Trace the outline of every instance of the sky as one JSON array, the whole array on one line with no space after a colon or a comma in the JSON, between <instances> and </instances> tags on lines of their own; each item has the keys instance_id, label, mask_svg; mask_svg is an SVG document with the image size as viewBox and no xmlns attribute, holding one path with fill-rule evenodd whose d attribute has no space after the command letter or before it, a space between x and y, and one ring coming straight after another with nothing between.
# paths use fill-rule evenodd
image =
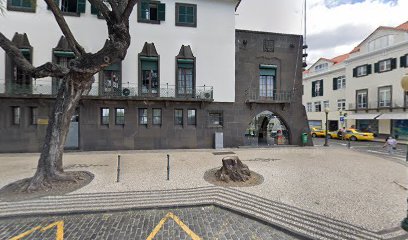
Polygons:
<instances>
[{"instance_id":1,"label":"sky","mask_svg":"<svg viewBox=\"0 0 408 240\"><path fill-rule=\"evenodd\" d=\"M378 26L389 26L394 27L408 21L408 0L307 0L307 9L306 42L309 47L307 63L310 66L321 57L330 58L349 52L375 30ZM294 34L304 34L304 0L242 0L241 4L236 12L236 29L242 29Z\"/></svg>"}]
</instances>

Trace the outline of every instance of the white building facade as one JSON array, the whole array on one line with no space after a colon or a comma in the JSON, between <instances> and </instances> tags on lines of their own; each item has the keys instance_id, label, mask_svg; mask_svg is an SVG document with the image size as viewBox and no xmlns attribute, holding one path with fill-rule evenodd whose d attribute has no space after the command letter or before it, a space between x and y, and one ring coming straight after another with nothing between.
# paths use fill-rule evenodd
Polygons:
<instances>
[{"instance_id":1,"label":"white building facade","mask_svg":"<svg viewBox=\"0 0 408 240\"><path fill-rule=\"evenodd\" d=\"M101 88L118 87L110 91L126 88L130 89L130 94L145 93L156 93L169 88L174 89L168 94L191 92L191 88L207 86L207 90L212 87L214 100L222 102L233 102L235 97L235 91L220 92L224 89L235 89L235 11L239 0L185 0L181 1L167 0L161 1L143 1L135 7L130 19L130 31L132 40L125 60L110 69L118 72L113 75L101 73L97 75L91 94L106 92ZM10 1L6 2L8 11L1 18L0 31L11 40L16 33L26 34L31 48L30 53L30 58L35 67L49 61L58 61L59 51L53 51L57 46L62 35L52 13L48 10L45 2L38 0L35 7L25 1ZM78 42L89 52L96 52L102 47L108 37L106 23L92 8L87 0L58 0L58 4L64 13L65 18ZM177 79L177 57L183 45L190 47L193 61L183 63L193 65L193 70L184 74L184 79ZM45 78L35 80L32 87L32 91L52 91L51 79ZM6 75L5 52L0 49L0 91L4 92ZM153 43L155 50L154 56L143 56L142 50L147 42L150 49ZM150 76L151 79L144 79L142 68L150 67L154 68L155 76ZM153 64L144 64L144 59L148 61L157 61Z\"/></svg>"},{"instance_id":2,"label":"white building facade","mask_svg":"<svg viewBox=\"0 0 408 240\"><path fill-rule=\"evenodd\" d=\"M366 131L371 131L380 136L393 135L404 140L408 139L408 106L407 93L403 91L400 81L404 74L408 72L408 22L396 27L379 27L350 53L329 60L321 59L306 72L303 78L305 92L303 98L303 102L308 112L309 125L316 125L325 128L324 102L329 100L329 130L335 130L342 127L354 127ZM312 96L317 80L323 80L323 91ZM325 64L326 68L321 70L315 66ZM320 103L321 109L314 108ZM345 83L343 87L343 75Z\"/></svg>"}]
</instances>

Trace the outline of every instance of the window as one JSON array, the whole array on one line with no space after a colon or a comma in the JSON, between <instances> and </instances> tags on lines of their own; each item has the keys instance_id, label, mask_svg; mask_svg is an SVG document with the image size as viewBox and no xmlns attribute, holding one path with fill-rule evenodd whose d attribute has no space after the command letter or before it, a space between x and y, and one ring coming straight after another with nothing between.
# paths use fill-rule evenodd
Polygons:
<instances>
[{"instance_id":1,"label":"window","mask_svg":"<svg viewBox=\"0 0 408 240\"><path fill-rule=\"evenodd\" d=\"M396 69L397 65L397 60L396 58L392 58L390 59L382 60L374 64L374 72L379 73L394 70L392 69Z\"/></svg>"},{"instance_id":2,"label":"window","mask_svg":"<svg viewBox=\"0 0 408 240\"><path fill-rule=\"evenodd\" d=\"M394 44L394 35L386 35L373 40L368 43L368 51L371 52L377 50L382 49L386 47Z\"/></svg>"},{"instance_id":3,"label":"window","mask_svg":"<svg viewBox=\"0 0 408 240\"><path fill-rule=\"evenodd\" d=\"M368 75L372 73L372 65L370 64L365 64L367 65L362 65L357 67L353 69L353 77L360 77Z\"/></svg>"},{"instance_id":4,"label":"window","mask_svg":"<svg viewBox=\"0 0 408 240\"><path fill-rule=\"evenodd\" d=\"M73 59L75 58L75 56L74 52L63 51L59 51L55 50L53 52L55 58L55 63L59 65L64 67L68 67L69 62ZM53 78L52 83L52 94L57 94L60 86L61 86L62 82L62 78Z\"/></svg>"},{"instance_id":5,"label":"window","mask_svg":"<svg viewBox=\"0 0 408 240\"><path fill-rule=\"evenodd\" d=\"M175 109L174 115L174 119L175 125L179 125L182 126L183 124L183 110L181 109Z\"/></svg>"},{"instance_id":6,"label":"window","mask_svg":"<svg viewBox=\"0 0 408 240\"><path fill-rule=\"evenodd\" d=\"M307 110L306 108L307 112L312 112L313 111L312 107L312 103L307 103Z\"/></svg>"},{"instance_id":7,"label":"window","mask_svg":"<svg viewBox=\"0 0 408 240\"><path fill-rule=\"evenodd\" d=\"M391 107L391 100L392 88L391 86L388 86L384 87L380 87L378 90L378 107Z\"/></svg>"},{"instance_id":8,"label":"window","mask_svg":"<svg viewBox=\"0 0 408 240\"><path fill-rule=\"evenodd\" d=\"M196 125L196 110L194 109L189 109L188 112L187 124L190 125Z\"/></svg>"},{"instance_id":9,"label":"window","mask_svg":"<svg viewBox=\"0 0 408 240\"><path fill-rule=\"evenodd\" d=\"M345 76L339 76L341 77L333 78L333 90L343 89L346 88L346 81Z\"/></svg>"},{"instance_id":10,"label":"window","mask_svg":"<svg viewBox=\"0 0 408 240\"><path fill-rule=\"evenodd\" d=\"M138 3L138 22L152 23L156 23L159 24L160 22L165 20L165 4L157 1L149 1L143 0Z\"/></svg>"},{"instance_id":11,"label":"window","mask_svg":"<svg viewBox=\"0 0 408 240\"><path fill-rule=\"evenodd\" d=\"M195 83L194 82L194 59L177 59L177 95L180 96L192 96Z\"/></svg>"},{"instance_id":12,"label":"window","mask_svg":"<svg viewBox=\"0 0 408 240\"><path fill-rule=\"evenodd\" d=\"M7 10L15 11L30 12L35 12L36 0L7 0Z\"/></svg>"},{"instance_id":13,"label":"window","mask_svg":"<svg viewBox=\"0 0 408 240\"><path fill-rule=\"evenodd\" d=\"M101 125L109 125L110 115L109 108L101 108Z\"/></svg>"},{"instance_id":14,"label":"window","mask_svg":"<svg viewBox=\"0 0 408 240\"><path fill-rule=\"evenodd\" d=\"M36 107L32 107L30 108L31 116L31 120L30 118L31 125L37 125L38 115L38 108Z\"/></svg>"},{"instance_id":15,"label":"window","mask_svg":"<svg viewBox=\"0 0 408 240\"><path fill-rule=\"evenodd\" d=\"M181 26L196 27L197 25L197 5L193 4L188 4L176 3L176 26Z\"/></svg>"},{"instance_id":16,"label":"window","mask_svg":"<svg viewBox=\"0 0 408 240\"><path fill-rule=\"evenodd\" d=\"M147 108L139 108L139 124L142 125L147 125L148 123L148 113Z\"/></svg>"},{"instance_id":17,"label":"window","mask_svg":"<svg viewBox=\"0 0 408 240\"><path fill-rule=\"evenodd\" d=\"M367 108L368 106L367 97L368 99L368 90L358 90L356 91L357 101L357 108L359 109L363 108Z\"/></svg>"},{"instance_id":18,"label":"window","mask_svg":"<svg viewBox=\"0 0 408 240\"><path fill-rule=\"evenodd\" d=\"M312 97L321 96L323 96L323 80L320 80L312 82Z\"/></svg>"},{"instance_id":19,"label":"window","mask_svg":"<svg viewBox=\"0 0 408 240\"><path fill-rule=\"evenodd\" d=\"M346 100L344 99L341 99L337 100L337 110L340 111L347 109L345 108L346 106Z\"/></svg>"},{"instance_id":20,"label":"window","mask_svg":"<svg viewBox=\"0 0 408 240\"><path fill-rule=\"evenodd\" d=\"M324 70L328 68L328 63L324 63L322 64L318 64L320 65L315 66L315 71L320 71Z\"/></svg>"},{"instance_id":21,"label":"window","mask_svg":"<svg viewBox=\"0 0 408 240\"><path fill-rule=\"evenodd\" d=\"M141 63L141 93L147 95L158 95L159 91L159 85L158 64L158 57L146 57L142 56L140 57Z\"/></svg>"},{"instance_id":22,"label":"window","mask_svg":"<svg viewBox=\"0 0 408 240\"><path fill-rule=\"evenodd\" d=\"M209 124L213 126L223 126L223 114L220 112L210 112L209 115Z\"/></svg>"},{"instance_id":23,"label":"window","mask_svg":"<svg viewBox=\"0 0 408 240\"><path fill-rule=\"evenodd\" d=\"M81 13L85 13L86 4L86 0L54 0L54 1L63 13L67 13L70 15L78 15ZM49 6L48 9L50 9Z\"/></svg>"},{"instance_id":24,"label":"window","mask_svg":"<svg viewBox=\"0 0 408 240\"><path fill-rule=\"evenodd\" d=\"M315 102L314 104L314 108L315 112L321 112L322 108L321 110L321 102Z\"/></svg>"},{"instance_id":25,"label":"window","mask_svg":"<svg viewBox=\"0 0 408 240\"><path fill-rule=\"evenodd\" d=\"M19 125L20 123L21 116L20 113L20 107L12 107L12 124L15 125Z\"/></svg>"},{"instance_id":26,"label":"window","mask_svg":"<svg viewBox=\"0 0 408 240\"><path fill-rule=\"evenodd\" d=\"M324 103L323 101L324 109L329 108L330 108L330 106L329 101L324 101Z\"/></svg>"},{"instance_id":27,"label":"window","mask_svg":"<svg viewBox=\"0 0 408 240\"><path fill-rule=\"evenodd\" d=\"M153 109L153 114L152 112L153 116L152 116L153 118L153 125L161 125L162 123L162 110L160 109Z\"/></svg>"},{"instance_id":28,"label":"window","mask_svg":"<svg viewBox=\"0 0 408 240\"><path fill-rule=\"evenodd\" d=\"M104 96L121 96L122 94L121 72L121 62L117 63L114 63L104 69L100 74L100 94Z\"/></svg>"},{"instance_id":29,"label":"window","mask_svg":"<svg viewBox=\"0 0 408 240\"><path fill-rule=\"evenodd\" d=\"M125 109L123 108L116 108L115 111L116 109L115 120L115 124L118 125L124 125L125 123Z\"/></svg>"},{"instance_id":30,"label":"window","mask_svg":"<svg viewBox=\"0 0 408 240\"><path fill-rule=\"evenodd\" d=\"M391 61L389 58L388 60L384 60L379 62L379 72L382 72L386 71L391 70Z\"/></svg>"},{"instance_id":31,"label":"window","mask_svg":"<svg viewBox=\"0 0 408 240\"><path fill-rule=\"evenodd\" d=\"M276 70L277 66L275 65L265 65L261 64L259 69L260 73L259 84L259 96L262 97L269 97L267 98L273 97L274 92L276 88Z\"/></svg>"}]
</instances>

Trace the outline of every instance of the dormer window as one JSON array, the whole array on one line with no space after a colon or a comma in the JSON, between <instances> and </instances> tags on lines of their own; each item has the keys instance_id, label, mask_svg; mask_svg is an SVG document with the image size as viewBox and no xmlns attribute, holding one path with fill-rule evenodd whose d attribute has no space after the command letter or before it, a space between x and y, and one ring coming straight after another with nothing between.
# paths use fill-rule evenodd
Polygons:
<instances>
[{"instance_id":1,"label":"dormer window","mask_svg":"<svg viewBox=\"0 0 408 240\"><path fill-rule=\"evenodd\" d=\"M328 63L324 63L322 64L318 64L320 65L315 66L315 71L320 71L324 70L328 68Z\"/></svg>"},{"instance_id":2,"label":"dormer window","mask_svg":"<svg viewBox=\"0 0 408 240\"><path fill-rule=\"evenodd\" d=\"M371 52L377 50L382 49L386 47L390 46L394 44L394 35L386 35L373 40L368 43L368 51Z\"/></svg>"}]
</instances>

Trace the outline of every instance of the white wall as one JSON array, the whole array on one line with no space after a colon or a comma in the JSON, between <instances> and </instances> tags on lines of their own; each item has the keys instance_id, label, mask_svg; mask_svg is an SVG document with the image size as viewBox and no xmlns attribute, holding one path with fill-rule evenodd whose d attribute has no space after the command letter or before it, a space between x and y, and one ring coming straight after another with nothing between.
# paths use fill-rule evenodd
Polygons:
<instances>
[{"instance_id":1,"label":"white wall","mask_svg":"<svg viewBox=\"0 0 408 240\"><path fill-rule=\"evenodd\" d=\"M175 57L178 53L182 45L190 45L196 58L196 86L214 86L214 100L221 102L233 102L235 97L235 12L236 0L199 0L183 0L183 3L190 3L197 4L197 28L175 26L175 0L162 0L161 2L166 4L166 20L159 24L137 23L137 5L130 19L130 29L132 40L126 59L122 64L122 84L126 87L127 82L138 84L138 55L141 51L145 42L153 42L160 57L160 80L161 84L175 85ZM11 11L7 11L5 16L1 17L0 32L11 39L15 32L27 33L30 42L34 49L33 54L33 64L37 66L51 60L51 49L57 45L59 39L62 34L58 27L56 22L44 1L37 1L36 13L27 13ZM86 13L78 17L67 16L66 19L78 41L87 51L95 52L102 47L107 37L106 21L98 19L95 15L90 15L90 6L87 1ZM0 81L4 81L4 51L0 49ZM51 84L49 79L37 80L37 84Z\"/></svg>"}]
</instances>

